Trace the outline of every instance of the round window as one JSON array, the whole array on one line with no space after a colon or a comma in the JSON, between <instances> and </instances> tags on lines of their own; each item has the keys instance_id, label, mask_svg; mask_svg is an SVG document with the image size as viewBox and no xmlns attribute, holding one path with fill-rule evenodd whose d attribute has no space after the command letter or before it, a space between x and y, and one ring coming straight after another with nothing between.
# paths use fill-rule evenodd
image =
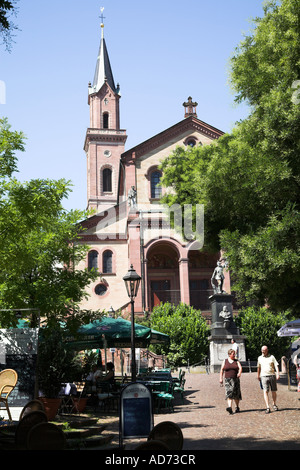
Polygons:
<instances>
[{"instance_id":1,"label":"round window","mask_svg":"<svg viewBox=\"0 0 300 470\"><path fill-rule=\"evenodd\" d=\"M95 288L95 292L97 295L102 296L107 292L107 287L103 284L98 284Z\"/></svg>"}]
</instances>

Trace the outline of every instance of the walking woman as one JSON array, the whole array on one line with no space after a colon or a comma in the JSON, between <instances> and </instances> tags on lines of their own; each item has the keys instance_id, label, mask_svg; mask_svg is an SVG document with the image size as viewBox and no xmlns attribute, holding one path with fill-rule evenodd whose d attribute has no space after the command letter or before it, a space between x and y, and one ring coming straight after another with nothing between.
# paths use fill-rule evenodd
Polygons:
<instances>
[{"instance_id":1,"label":"walking woman","mask_svg":"<svg viewBox=\"0 0 300 470\"><path fill-rule=\"evenodd\" d=\"M235 357L235 352L233 349L229 349L228 354L228 359L223 360L222 366L220 372L220 384L223 385L223 376L225 376L225 399L227 399L227 406L226 410L229 414L233 414L232 405L233 400L236 405L235 411L237 414L240 410L239 406L239 402L242 398L241 395L240 382L240 378L242 371L242 367L239 361Z\"/></svg>"}]
</instances>

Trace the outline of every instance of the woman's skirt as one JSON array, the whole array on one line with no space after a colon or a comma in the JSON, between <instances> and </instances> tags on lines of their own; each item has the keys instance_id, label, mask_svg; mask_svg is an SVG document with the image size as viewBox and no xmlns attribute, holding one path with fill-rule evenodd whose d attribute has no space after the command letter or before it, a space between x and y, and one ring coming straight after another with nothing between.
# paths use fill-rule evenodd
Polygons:
<instances>
[{"instance_id":1,"label":"woman's skirt","mask_svg":"<svg viewBox=\"0 0 300 470\"><path fill-rule=\"evenodd\" d=\"M242 399L240 387L240 379L238 378L225 378L225 399L231 399L240 400Z\"/></svg>"}]
</instances>

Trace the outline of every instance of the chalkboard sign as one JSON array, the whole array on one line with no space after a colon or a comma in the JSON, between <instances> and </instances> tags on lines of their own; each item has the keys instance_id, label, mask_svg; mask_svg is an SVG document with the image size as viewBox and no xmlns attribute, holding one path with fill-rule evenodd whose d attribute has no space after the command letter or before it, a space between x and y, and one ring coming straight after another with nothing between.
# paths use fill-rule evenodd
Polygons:
<instances>
[{"instance_id":1,"label":"chalkboard sign","mask_svg":"<svg viewBox=\"0 0 300 470\"><path fill-rule=\"evenodd\" d=\"M26 403L34 398L35 390L37 352L38 330L29 328L19 329L10 328L12 329L0 329L0 370L9 369L14 369L18 375L18 380L16 386L9 396L8 401L10 406L18 406L23 407Z\"/></svg>"},{"instance_id":2,"label":"chalkboard sign","mask_svg":"<svg viewBox=\"0 0 300 470\"><path fill-rule=\"evenodd\" d=\"M153 419L152 398L151 391L144 384L138 383L131 383L122 390L120 398L120 442L124 439L148 437L149 434L153 427Z\"/></svg>"}]
</instances>

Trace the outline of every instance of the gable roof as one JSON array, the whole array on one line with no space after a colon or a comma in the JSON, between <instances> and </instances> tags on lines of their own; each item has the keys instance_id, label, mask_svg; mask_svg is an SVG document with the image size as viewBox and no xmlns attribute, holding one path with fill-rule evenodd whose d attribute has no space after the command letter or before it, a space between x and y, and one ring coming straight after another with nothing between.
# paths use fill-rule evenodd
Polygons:
<instances>
[{"instance_id":1,"label":"gable roof","mask_svg":"<svg viewBox=\"0 0 300 470\"><path fill-rule=\"evenodd\" d=\"M200 120L194 116L189 117L184 119L176 124L156 135L132 148L124 152L121 157L124 161L128 158L132 158L132 154L134 153L136 159L152 151L157 151L157 148L167 146L177 141L179 137L185 134L187 135L191 132L196 131L212 139L216 139L225 134L224 132Z\"/></svg>"}]
</instances>

